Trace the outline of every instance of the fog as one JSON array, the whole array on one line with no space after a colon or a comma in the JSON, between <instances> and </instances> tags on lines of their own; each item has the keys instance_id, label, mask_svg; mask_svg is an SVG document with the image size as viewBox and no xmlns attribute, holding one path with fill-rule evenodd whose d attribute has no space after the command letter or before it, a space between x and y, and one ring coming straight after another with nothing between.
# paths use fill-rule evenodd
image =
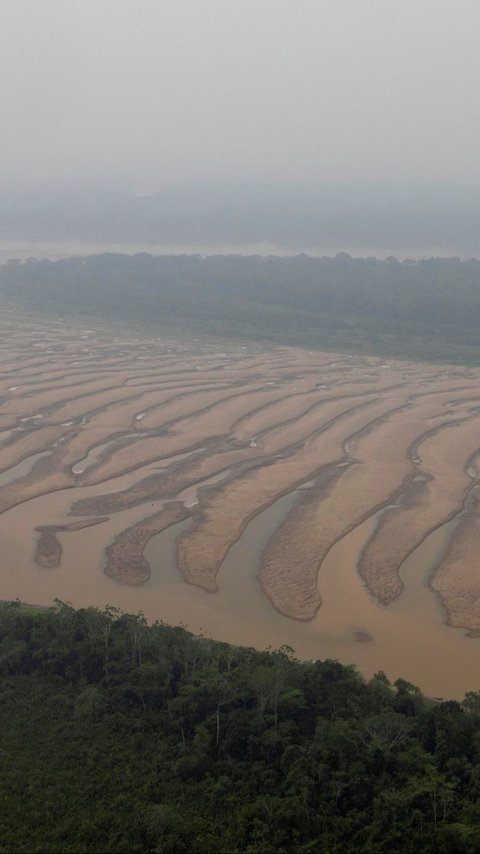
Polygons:
<instances>
[{"instance_id":1,"label":"fog","mask_svg":"<svg viewBox=\"0 0 480 854\"><path fill-rule=\"evenodd\" d=\"M439 252L465 255L474 252L480 217L478 162L480 127L476 105L480 65L477 43L480 8L473 0L208 0L82 0L1 0L0 81L3 114L0 167L1 225L4 238L139 241L207 247L263 244L293 250L327 251L343 248L367 252ZM138 211L138 199L154 198L150 215ZM120 198L121 224L112 225L110 213ZM84 214L90 204L98 217Z\"/></svg>"}]
</instances>

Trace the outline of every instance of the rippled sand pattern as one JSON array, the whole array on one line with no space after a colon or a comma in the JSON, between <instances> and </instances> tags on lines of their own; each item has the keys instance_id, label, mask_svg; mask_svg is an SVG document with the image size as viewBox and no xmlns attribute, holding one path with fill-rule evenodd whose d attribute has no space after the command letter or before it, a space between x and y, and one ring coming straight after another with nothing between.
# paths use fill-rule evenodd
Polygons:
<instances>
[{"instance_id":1,"label":"rippled sand pattern","mask_svg":"<svg viewBox=\"0 0 480 854\"><path fill-rule=\"evenodd\" d=\"M448 542L428 569L431 600L440 595L450 625L467 628L472 638L480 633L480 588L478 491L480 440L480 368L428 365L259 345L135 336L67 325L57 320L23 319L4 311L0 327L0 530L10 567L3 581L2 597L50 601L53 574L73 567L69 542L85 543L85 554L95 554L95 579L88 575L88 586L111 584L112 601L121 589L144 588L147 605L153 569L147 558L147 543L172 527L174 562L186 582L211 594L222 590L222 570L232 546L249 533L252 520L289 497L266 540L258 541L255 563L257 594L287 618L286 627L315 620L323 612L322 574L333 548L368 523L369 534L351 539L360 544L351 561L374 601L387 606L404 596L402 568L429 535L454 519ZM26 542L33 589L15 588L15 561L26 563ZM360 617L350 636L355 640L371 636ZM59 580L57 596L69 591Z\"/></svg>"}]
</instances>

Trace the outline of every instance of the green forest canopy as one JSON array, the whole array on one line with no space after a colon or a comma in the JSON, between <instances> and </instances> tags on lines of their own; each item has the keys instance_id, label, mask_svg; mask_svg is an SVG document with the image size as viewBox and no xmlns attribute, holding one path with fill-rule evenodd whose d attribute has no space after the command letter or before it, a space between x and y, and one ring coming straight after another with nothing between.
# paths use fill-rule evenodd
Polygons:
<instances>
[{"instance_id":1,"label":"green forest canopy","mask_svg":"<svg viewBox=\"0 0 480 854\"><path fill-rule=\"evenodd\" d=\"M153 256L143 253L135 255L108 254L55 261L11 261L0 268L0 297L11 303L72 316L93 316L146 325L150 330L175 325L185 330L335 350L458 362L480 362L478 331L480 324L480 261L462 261L457 258L433 258L421 261L351 257L343 252L334 258L254 256Z\"/></svg>"},{"instance_id":2,"label":"green forest canopy","mask_svg":"<svg viewBox=\"0 0 480 854\"><path fill-rule=\"evenodd\" d=\"M18 602L0 604L0 758L0 851L7 852L280 852L477 852L480 848L480 692L467 694L463 703L426 700L416 687L400 678L392 687L382 672L366 682L353 667L330 661L298 662L290 648L261 652L217 642L157 622L149 626L142 615L125 615L112 607L76 609L60 601L48 609L25 608Z\"/></svg>"}]
</instances>

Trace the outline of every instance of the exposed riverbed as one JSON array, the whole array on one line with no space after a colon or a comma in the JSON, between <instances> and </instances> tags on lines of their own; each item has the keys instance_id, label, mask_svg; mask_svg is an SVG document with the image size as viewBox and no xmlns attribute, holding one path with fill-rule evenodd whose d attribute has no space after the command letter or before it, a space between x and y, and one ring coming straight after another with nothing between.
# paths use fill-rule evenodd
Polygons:
<instances>
[{"instance_id":1,"label":"exposed riverbed","mask_svg":"<svg viewBox=\"0 0 480 854\"><path fill-rule=\"evenodd\" d=\"M461 366L441 367L255 345L202 342L103 336L99 330L66 328L57 320L47 327L5 316L0 339L0 598L48 604L58 598L79 606L110 604L231 642L263 648L290 645L302 659L334 658L357 665L366 676L383 669L390 678L405 677L433 696L456 697L480 688L480 648L476 572L480 427L480 370ZM454 600L456 624L469 628L451 628L445 608Z\"/></svg>"}]
</instances>

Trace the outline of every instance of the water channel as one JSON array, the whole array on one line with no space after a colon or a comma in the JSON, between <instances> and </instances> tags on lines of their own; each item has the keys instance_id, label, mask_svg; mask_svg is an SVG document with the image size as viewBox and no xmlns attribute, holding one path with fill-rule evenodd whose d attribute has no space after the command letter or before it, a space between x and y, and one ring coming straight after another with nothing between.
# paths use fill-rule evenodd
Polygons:
<instances>
[{"instance_id":1,"label":"water channel","mask_svg":"<svg viewBox=\"0 0 480 854\"><path fill-rule=\"evenodd\" d=\"M176 539L191 523L189 519L151 538L144 553L152 568L151 580L141 587L129 587L115 582L103 573L104 549L116 534L160 508L160 501L112 514L110 521L79 531L58 534L64 551L61 566L53 570L40 570L33 562L36 525L61 524L72 519L67 510L75 500L124 488L131 480L130 474L93 486L63 490L25 502L0 515L0 535L3 553L2 597L49 604L57 597L78 606L113 604L132 613L143 611L148 619L187 625L190 629L226 641L259 648L277 648L286 643L293 647L300 658L314 659L335 658L345 663L355 663L367 677L382 669L392 681L401 675L430 695L461 699L466 691L480 689L480 640L467 637L464 631L447 627L439 600L428 586L429 577L449 538L454 522L449 522L430 535L405 562L400 572L405 586L402 596L386 608L371 597L356 570L357 559L376 525L374 517L353 530L331 549L321 568L318 583L323 602L314 620L305 623L289 619L275 611L256 579L260 553L297 498L297 491L285 496L254 518L228 553L217 577L219 592L212 595L195 586L185 584L176 567ZM190 504L195 496L189 492L182 497Z\"/></svg>"}]
</instances>

